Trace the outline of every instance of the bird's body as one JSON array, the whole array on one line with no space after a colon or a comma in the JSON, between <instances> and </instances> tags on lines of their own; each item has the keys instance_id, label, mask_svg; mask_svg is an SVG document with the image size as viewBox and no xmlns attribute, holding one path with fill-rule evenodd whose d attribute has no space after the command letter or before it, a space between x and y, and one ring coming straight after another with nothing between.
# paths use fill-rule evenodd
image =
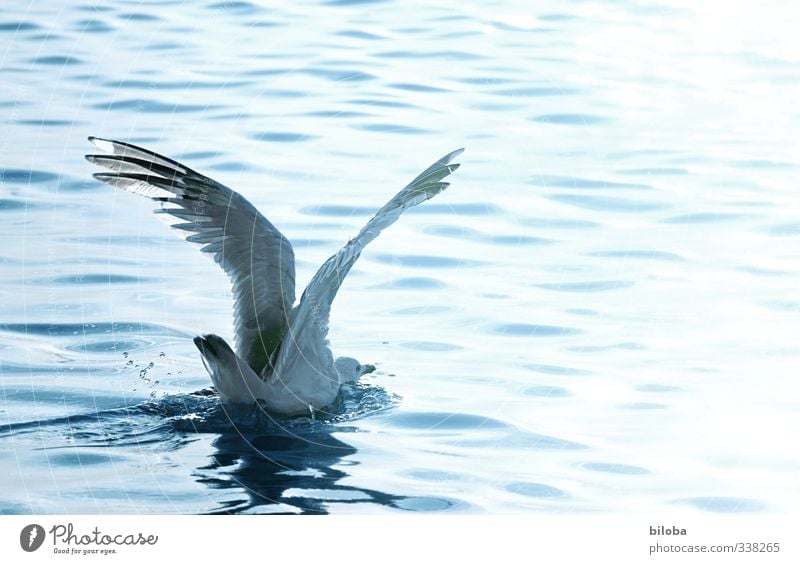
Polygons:
<instances>
[{"instance_id":1,"label":"bird's body","mask_svg":"<svg viewBox=\"0 0 800 564\"><path fill-rule=\"evenodd\" d=\"M229 404L250 404L258 402L271 412L289 415L307 414L332 404L342 384L375 369L347 357L334 358L327 340L330 306L342 282L365 246L409 208L431 198L448 186L441 180L459 167L450 161L462 151L452 152L429 167L378 211L359 233L319 268L295 306L294 252L289 241L241 195L169 158L127 143L90 137L90 141L108 155L87 155L88 160L113 171L94 174L95 178L121 189L148 197L162 204L156 212L171 220L174 228L190 232L187 240L201 245L227 273L233 284L236 352L221 337L211 334L194 338L204 363L223 402Z\"/></svg>"}]
</instances>

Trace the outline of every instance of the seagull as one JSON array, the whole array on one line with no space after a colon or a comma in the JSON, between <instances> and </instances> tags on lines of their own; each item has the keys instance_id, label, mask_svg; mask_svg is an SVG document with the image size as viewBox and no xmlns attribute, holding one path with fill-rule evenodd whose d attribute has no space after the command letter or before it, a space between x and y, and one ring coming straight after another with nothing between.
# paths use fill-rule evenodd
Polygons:
<instances>
[{"instance_id":1,"label":"seagull","mask_svg":"<svg viewBox=\"0 0 800 564\"><path fill-rule=\"evenodd\" d=\"M464 150L459 149L444 156L420 174L376 213L359 232L321 266L306 287L299 302L295 305L295 260L292 245L271 222L240 194L172 159L129 143L89 136L89 141L104 154L85 155L88 161L112 171L95 173L94 178L117 188L152 199L160 204L155 213L168 220L175 229L188 232L187 241L201 245L200 250L212 256L230 278L234 300L235 351L222 337L211 333L195 337L194 342L224 406L259 404L269 412L286 416L311 415L331 404L338 395L342 384L355 381L376 369L348 357L334 358L327 338L331 305L343 281L364 248L407 209L428 200L443 191L450 184L442 181L460 166L451 162Z\"/></svg>"}]
</instances>

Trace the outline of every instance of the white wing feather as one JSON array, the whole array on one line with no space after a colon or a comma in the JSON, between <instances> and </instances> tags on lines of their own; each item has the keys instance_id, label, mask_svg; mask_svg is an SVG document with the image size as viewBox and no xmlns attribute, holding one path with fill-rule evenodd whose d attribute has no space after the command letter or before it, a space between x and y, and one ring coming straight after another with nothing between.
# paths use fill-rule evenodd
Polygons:
<instances>
[{"instance_id":1,"label":"white wing feather","mask_svg":"<svg viewBox=\"0 0 800 564\"><path fill-rule=\"evenodd\" d=\"M376 213L354 238L322 265L308 284L299 303L292 312L289 332L279 354L276 369L277 373L290 372L289 367L299 365L302 360L320 359L324 362L332 362L332 356L327 347L326 337L328 330L331 305L344 279L366 245L372 241L385 229L396 221L404 211L433 197L445 189L450 184L441 181L461 165L450 162L464 151L459 149L443 157L419 175ZM326 367L316 367L322 372Z\"/></svg>"},{"instance_id":2,"label":"white wing feather","mask_svg":"<svg viewBox=\"0 0 800 564\"><path fill-rule=\"evenodd\" d=\"M290 309L295 299L295 270L293 249L289 241L241 195L219 183L171 159L128 143L90 137L92 144L111 155L86 155L88 161L114 171L110 173L97 173L93 177L115 187L159 201L162 205L156 212L180 220L172 227L193 233L186 240L203 245L201 251L211 254L229 276L233 285L235 329L238 354L258 373L269 363L269 358L288 329Z\"/></svg>"}]
</instances>

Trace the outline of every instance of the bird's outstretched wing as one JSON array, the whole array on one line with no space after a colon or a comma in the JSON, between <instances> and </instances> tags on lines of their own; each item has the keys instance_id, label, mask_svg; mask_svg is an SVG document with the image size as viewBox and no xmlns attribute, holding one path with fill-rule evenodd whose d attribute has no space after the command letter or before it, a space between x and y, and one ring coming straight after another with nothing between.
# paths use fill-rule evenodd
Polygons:
<instances>
[{"instance_id":1,"label":"bird's outstretched wing","mask_svg":"<svg viewBox=\"0 0 800 564\"><path fill-rule=\"evenodd\" d=\"M292 342L284 344L278 363L292 363L293 359L285 357L292 355L304 356L305 344L313 343L325 338L328 332L329 317L331 305L344 279L366 245L372 241L386 228L395 222L404 211L433 197L445 189L450 183L441 181L461 165L450 162L464 151L460 148L443 157L419 175L376 213L354 238L322 265L308 284L298 305L295 309L288 338Z\"/></svg>"},{"instance_id":2,"label":"bird's outstretched wing","mask_svg":"<svg viewBox=\"0 0 800 564\"><path fill-rule=\"evenodd\" d=\"M88 161L113 171L93 174L95 178L115 187L150 198L162 204L156 213L169 215L174 228L190 232L186 240L203 245L201 251L211 254L229 276L233 285L235 328L238 353L258 374L266 366L288 330L288 315L295 298L295 269L293 249L289 241L241 195L212 179L198 173L178 162L148 150L123 142L89 137L90 142L108 155L86 155Z\"/></svg>"}]
</instances>

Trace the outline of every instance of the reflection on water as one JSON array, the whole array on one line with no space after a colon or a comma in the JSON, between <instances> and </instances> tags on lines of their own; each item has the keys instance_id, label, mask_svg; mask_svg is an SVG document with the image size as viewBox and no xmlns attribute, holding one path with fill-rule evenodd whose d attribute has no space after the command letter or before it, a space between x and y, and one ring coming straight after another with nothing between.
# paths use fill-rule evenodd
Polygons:
<instances>
[{"instance_id":1,"label":"reflection on water","mask_svg":"<svg viewBox=\"0 0 800 564\"><path fill-rule=\"evenodd\" d=\"M341 483L349 475L342 470L344 458L356 454L356 449L324 432L298 432L247 436L236 433L223 434L214 440L213 445L216 450L209 465L198 469L195 475L200 482L214 488L232 488L246 495L245 499L230 499L212 513L231 513L248 512L322 514L330 512L328 505L375 503L386 506L395 506L403 497Z\"/></svg>"}]
</instances>

